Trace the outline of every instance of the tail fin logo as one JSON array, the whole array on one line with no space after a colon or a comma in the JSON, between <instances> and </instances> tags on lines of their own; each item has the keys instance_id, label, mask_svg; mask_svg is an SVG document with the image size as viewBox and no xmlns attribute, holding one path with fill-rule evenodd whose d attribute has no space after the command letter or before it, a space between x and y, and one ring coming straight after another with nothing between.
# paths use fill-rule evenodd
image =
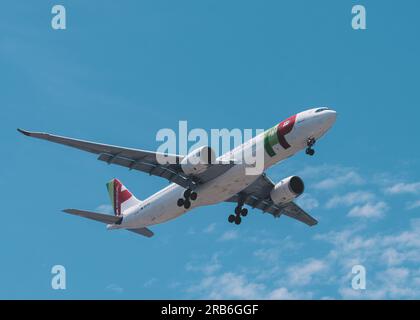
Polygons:
<instances>
[{"instance_id":1,"label":"tail fin logo","mask_svg":"<svg viewBox=\"0 0 420 320\"><path fill-rule=\"evenodd\" d=\"M118 179L114 179L107 183L107 187L110 198L113 206L115 216L119 216L123 213L121 208L123 204L131 198L133 197L133 196L129 190L125 188L125 187Z\"/></svg>"}]
</instances>

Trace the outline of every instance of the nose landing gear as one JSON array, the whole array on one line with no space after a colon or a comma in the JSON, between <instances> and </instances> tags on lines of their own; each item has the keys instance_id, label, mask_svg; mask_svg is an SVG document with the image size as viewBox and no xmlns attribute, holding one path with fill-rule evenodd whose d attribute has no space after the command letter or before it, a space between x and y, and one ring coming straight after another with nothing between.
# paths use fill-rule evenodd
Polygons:
<instances>
[{"instance_id":1,"label":"nose landing gear","mask_svg":"<svg viewBox=\"0 0 420 320\"><path fill-rule=\"evenodd\" d=\"M185 209L189 209L191 206L191 201L195 201L196 200L198 196L196 192L192 191L191 189L187 189L184 193L184 198L179 198L177 202L177 205L180 207L184 206Z\"/></svg>"},{"instance_id":2,"label":"nose landing gear","mask_svg":"<svg viewBox=\"0 0 420 320\"><path fill-rule=\"evenodd\" d=\"M242 220L241 216L244 217L246 217L248 213L248 209L242 207L244 206L239 204L238 205L235 209L235 214L231 214L228 218L229 223L234 223L237 225L241 224Z\"/></svg>"},{"instance_id":3,"label":"nose landing gear","mask_svg":"<svg viewBox=\"0 0 420 320\"><path fill-rule=\"evenodd\" d=\"M306 154L310 156L313 156L315 154L315 150L312 148L316 142L315 138L308 138L307 141L307 145Z\"/></svg>"}]
</instances>

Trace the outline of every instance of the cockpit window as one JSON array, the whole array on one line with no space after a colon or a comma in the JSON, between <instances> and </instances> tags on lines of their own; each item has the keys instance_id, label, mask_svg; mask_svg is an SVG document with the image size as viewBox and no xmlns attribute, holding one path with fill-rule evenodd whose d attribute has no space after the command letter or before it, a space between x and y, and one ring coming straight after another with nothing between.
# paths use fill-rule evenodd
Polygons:
<instances>
[{"instance_id":1,"label":"cockpit window","mask_svg":"<svg viewBox=\"0 0 420 320\"><path fill-rule=\"evenodd\" d=\"M317 109L315 112L315 113L319 113L330 109L328 108L319 108L321 109Z\"/></svg>"}]
</instances>

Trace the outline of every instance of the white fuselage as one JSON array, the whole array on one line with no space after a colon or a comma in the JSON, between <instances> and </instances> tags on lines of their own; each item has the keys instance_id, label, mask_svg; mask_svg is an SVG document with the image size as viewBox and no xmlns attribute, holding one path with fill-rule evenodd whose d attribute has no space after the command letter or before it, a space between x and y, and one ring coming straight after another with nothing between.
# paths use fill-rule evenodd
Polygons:
<instances>
[{"instance_id":1,"label":"white fuselage","mask_svg":"<svg viewBox=\"0 0 420 320\"><path fill-rule=\"evenodd\" d=\"M222 175L200 186L195 190L198 195L197 201L192 201L190 209L186 209L177 205L177 200L183 197L184 188L173 183L141 202L141 204L124 213L123 220L120 225L110 225L109 229L128 228L138 228L158 224L175 218L199 206L210 205L225 201L243 190L257 179L259 175L251 175L246 171L247 165L242 163L235 165ZM251 150L256 143L257 148L263 148L264 160L263 171L283 160L306 148L308 139L313 138L317 140L329 130L335 121L336 117L335 111L329 109L319 112L320 108L304 111L282 122L278 125L257 136L217 159L219 160L238 159ZM284 140L278 141L275 133L282 125L285 130Z\"/></svg>"}]
</instances>

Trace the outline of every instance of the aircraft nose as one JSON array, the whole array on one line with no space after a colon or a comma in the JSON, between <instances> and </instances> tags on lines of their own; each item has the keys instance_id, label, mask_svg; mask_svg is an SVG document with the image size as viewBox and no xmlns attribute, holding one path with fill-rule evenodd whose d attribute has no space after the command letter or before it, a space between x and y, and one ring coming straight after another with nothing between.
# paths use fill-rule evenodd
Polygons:
<instances>
[{"instance_id":1,"label":"aircraft nose","mask_svg":"<svg viewBox=\"0 0 420 320\"><path fill-rule=\"evenodd\" d=\"M328 110L327 114L326 112L327 122L330 128L335 122L337 117L337 112L333 110Z\"/></svg>"}]
</instances>

